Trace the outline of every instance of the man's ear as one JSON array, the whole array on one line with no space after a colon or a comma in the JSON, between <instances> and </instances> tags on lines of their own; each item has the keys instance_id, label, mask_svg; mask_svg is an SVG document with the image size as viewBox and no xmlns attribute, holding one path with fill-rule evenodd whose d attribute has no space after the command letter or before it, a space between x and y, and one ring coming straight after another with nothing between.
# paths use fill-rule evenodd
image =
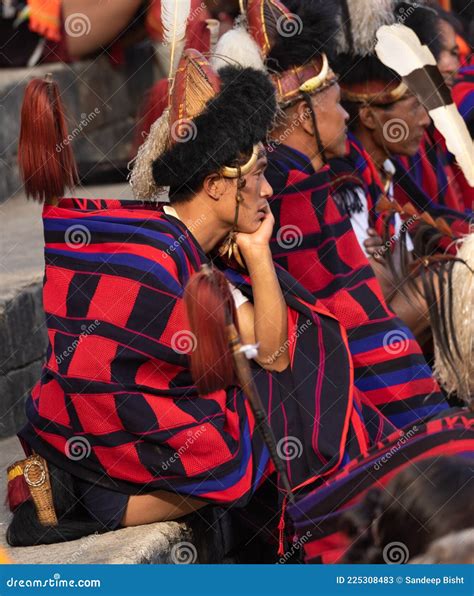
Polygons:
<instances>
[{"instance_id":1,"label":"man's ear","mask_svg":"<svg viewBox=\"0 0 474 596\"><path fill-rule=\"evenodd\" d=\"M377 127L377 119L375 115L372 107L368 106L362 106L359 111L359 118L360 122L364 128L371 130L375 130Z\"/></svg>"},{"instance_id":2,"label":"man's ear","mask_svg":"<svg viewBox=\"0 0 474 596\"><path fill-rule=\"evenodd\" d=\"M305 101L301 101L296 104L294 108L295 109L294 118L291 120L299 123L299 124L306 133L312 136L315 134L309 106Z\"/></svg>"},{"instance_id":3,"label":"man's ear","mask_svg":"<svg viewBox=\"0 0 474 596\"><path fill-rule=\"evenodd\" d=\"M207 195L214 200L218 200L222 197L226 190L226 179L222 175L218 174L211 174L205 178L203 184L203 188Z\"/></svg>"}]
</instances>

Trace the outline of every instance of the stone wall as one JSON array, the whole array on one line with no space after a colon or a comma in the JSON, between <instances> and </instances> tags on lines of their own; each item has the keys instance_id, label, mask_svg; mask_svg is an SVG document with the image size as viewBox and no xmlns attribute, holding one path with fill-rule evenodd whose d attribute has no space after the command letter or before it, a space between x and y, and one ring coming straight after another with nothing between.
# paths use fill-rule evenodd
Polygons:
<instances>
[{"instance_id":1,"label":"stone wall","mask_svg":"<svg viewBox=\"0 0 474 596\"><path fill-rule=\"evenodd\" d=\"M140 47L128 51L128 63L120 67L113 66L109 58L104 55L91 61L80 62L69 65L60 63L30 68L0 70L0 203L21 190L17 164L17 150L21 105L26 85L32 78L43 77L50 71L59 86L67 111L70 136L64 143L71 143L82 175L88 178L104 170L118 174L118 170L127 164L130 158L135 118L146 92L153 82L153 61L149 49Z\"/></svg>"}]
</instances>

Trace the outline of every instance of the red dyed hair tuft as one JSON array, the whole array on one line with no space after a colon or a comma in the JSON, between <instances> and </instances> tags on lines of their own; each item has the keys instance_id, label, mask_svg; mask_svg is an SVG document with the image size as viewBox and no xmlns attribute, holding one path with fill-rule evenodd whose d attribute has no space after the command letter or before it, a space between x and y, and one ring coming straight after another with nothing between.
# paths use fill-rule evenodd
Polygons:
<instances>
[{"instance_id":1,"label":"red dyed hair tuft","mask_svg":"<svg viewBox=\"0 0 474 596\"><path fill-rule=\"evenodd\" d=\"M27 196L42 201L63 197L66 188L71 188L77 184L78 178L77 169L71 147L68 140L68 132L62 102L57 84L48 80L33 79L26 88L21 113L21 123L18 153L19 166Z\"/></svg>"},{"instance_id":2,"label":"red dyed hair tuft","mask_svg":"<svg viewBox=\"0 0 474 596\"><path fill-rule=\"evenodd\" d=\"M185 289L184 298L191 330L196 339L196 348L190 355L192 376L200 394L205 395L220 390L225 389L236 382L233 357L229 344L227 325L231 322L236 322L236 311L234 301L227 280L221 271L204 267L200 272L194 274L190 279Z\"/></svg>"}]
</instances>

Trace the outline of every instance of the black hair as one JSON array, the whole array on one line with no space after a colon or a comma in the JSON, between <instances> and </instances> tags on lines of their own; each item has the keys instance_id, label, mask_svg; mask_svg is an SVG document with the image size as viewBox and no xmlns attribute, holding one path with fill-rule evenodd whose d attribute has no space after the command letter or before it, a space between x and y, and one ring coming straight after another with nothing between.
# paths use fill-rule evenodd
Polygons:
<instances>
[{"instance_id":1,"label":"black hair","mask_svg":"<svg viewBox=\"0 0 474 596\"><path fill-rule=\"evenodd\" d=\"M363 104L359 102L350 101L345 99L341 100L341 104L346 111L349 115L348 127L350 131L356 133L358 129L360 122L360 117L359 112ZM396 102L392 102L387 104L373 104L377 107L387 112L391 110L394 106Z\"/></svg>"},{"instance_id":2,"label":"black hair","mask_svg":"<svg viewBox=\"0 0 474 596\"><path fill-rule=\"evenodd\" d=\"M395 9L395 15L400 22L414 31L419 38L422 44L427 45L437 60L442 49L442 41L439 26L440 15L437 10L430 7L414 4L407 2L399 2Z\"/></svg>"},{"instance_id":3,"label":"black hair","mask_svg":"<svg viewBox=\"0 0 474 596\"><path fill-rule=\"evenodd\" d=\"M292 36L278 36L276 41L267 58L268 69L278 72L283 72L289 68L303 65L324 53L328 55L330 62L333 57L334 38L337 33L338 26L334 8L329 1L317 0L285 0L284 5L301 20L301 25Z\"/></svg>"},{"instance_id":4,"label":"black hair","mask_svg":"<svg viewBox=\"0 0 474 596\"><path fill-rule=\"evenodd\" d=\"M221 85L220 93L208 102L204 111L192 121L194 132L191 139L186 142L177 142L159 158L153 162L153 175L157 186L170 186L175 203L180 198L192 195L201 187L204 180L208 175L218 172L223 166L231 166L243 156L250 156L254 145L265 140L274 118L276 111L275 89L267 75L255 69L228 66L219 70Z\"/></svg>"},{"instance_id":5,"label":"black hair","mask_svg":"<svg viewBox=\"0 0 474 596\"><path fill-rule=\"evenodd\" d=\"M207 9L213 18L218 18L219 13L226 13L233 19L237 18L240 13L239 0L205 0L205 4Z\"/></svg>"},{"instance_id":6,"label":"black hair","mask_svg":"<svg viewBox=\"0 0 474 596\"><path fill-rule=\"evenodd\" d=\"M441 20L445 21L450 24L458 35L465 36L464 26L460 18L452 12L448 12L438 5L434 5L433 9Z\"/></svg>"},{"instance_id":7,"label":"black hair","mask_svg":"<svg viewBox=\"0 0 474 596\"><path fill-rule=\"evenodd\" d=\"M387 551L393 543L401 543L408 559L423 553L432 541L452 532L459 531L471 525L474 515L472 461L458 457L441 457L427 459L411 464L394 477L384 489L371 489L360 504L344 513L340 522L340 529L352 540L352 544L344 556L344 563L384 563L390 555Z\"/></svg>"},{"instance_id":8,"label":"black hair","mask_svg":"<svg viewBox=\"0 0 474 596\"><path fill-rule=\"evenodd\" d=\"M87 535L105 532L104 524L91 518L85 510L74 492L74 481L72 475L48 462L49 472L55 510L59 522L57 526L43 526L39 521L33 501L29 499L19 506L15 511L6 533L6 539L8 544L13 547L22 546L31 546L43 544L50 544L78 539Z\"/></svg>"}]
</instances>

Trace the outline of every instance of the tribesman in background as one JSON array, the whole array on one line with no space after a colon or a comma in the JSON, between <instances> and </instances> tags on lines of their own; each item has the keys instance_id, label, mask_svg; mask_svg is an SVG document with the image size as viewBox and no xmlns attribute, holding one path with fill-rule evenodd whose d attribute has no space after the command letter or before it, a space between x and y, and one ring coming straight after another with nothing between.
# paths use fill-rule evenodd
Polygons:
<instances>
[{"instance_id":1,"label":"tribesman in background","mask_svg":"<svg viewBox=\"0 0 474 596\"><path fill-rule=\"evenodd\" d=\"M437 376L449 393L456 384L460 393L466 393L469 381L446 382L445 369L451 370L449 376L456 376L461 362L467 362L462 375L466 380L472 376L472 322L467 320L456 300L460 298L472 308L472 295L463 293L472 283L468 267L455 285L450 272L457 258L471 267L470 243L463 240L470 232L468 216L439 204L433 197L428 196L399 159L400 155L412 157L418 152L432 120L443 136L470 184L474 184L474 152L469 133L453 102L446 80L436 66L442 51L439 17L435 11L419 4L384 2L385 11L375 12L373 2L360 3L342 2L341 22L346 26L341 28L335 64L341 78L343 104L350 114L349 150L344 159L330 159L335 200L349 213L361 241L369 221L384 237L387 248L379 261L378 273L386 295L395 311L405 316L396 304L419 301L430 314L424 332L418 335L429 358L433 358ZM382 30L390 30L383 52L378 38ZM447 361L440 357L441 352L448 354ZM401 76L404 67L410 76ZM465 283L458 282L465 275ZM460 312L456 317L453 308Z\"/></svg>"},{"instance_id":2,"label":"tribesman in background","mask_svg":"<svg viewBox=\"0 0 474 596\"><path fill-rule=\"evenodd\" d=\"M343 160L331 160L332 181L337 201L350 215L359 240L363 241L367 233L367 223L376 227L381 235L383 221L377 208L378 201L384 195L402 205L412 202L418 211L426 211L436 218L442 216L450 222L455 233L468 233L467 218L463 213L449 209L438 203L438 198L427 194L397 157L414 158L420 150L421 143L431 122L428 112L399 76L380 61L374 51L377 30L380 26L400 23L411 28L436 57L442 52L438 17L432 9L407 2L398 3L386 0L381 4L370 1L359 3L344 0L341 5L341 27L336 48L337 54L335 66L340 76L343 105L350 115L349 151ZM398 213L392 217L391 236L399 239L402 223ZM411 235L405 233L407 252L413 251Z\"/></svg>"},{"instance_id":3,"label":"tribesman in background","mask_svg":"<svg viewBox=\"0 0 474 596\"><path fill-rule=\"evenodd\" d=\"M372 267L376 262L362 251L370 244L367 235L361 248L346 210L340 209L331 194L328 159L345 154L348 115L341 106L338 80L330 65L331 40L337 32L338 23L332 7L317 1L293 2L294 14L276 0L251 0L247 5L246 25L222 37L216 49L217 58L224 56L253 63L264 58L277 92L280 113L268 150L268 177L274 192L270 205L276 221L272 243L273 257L320 300L347 327L353 360L356 386L398 426L414 422L446 407L439 388L413 334L387 305L380 285ZM242 42L246 28L254 40ZM419 322L418 312L414 309L413 319Z\"/></svg>"},{"instance_id":4,"label":"tribesman in background","mask_svg":"<svg viewBox=\"0 0 474 596\"><path fill-rule=\"evenodd\" d=\"M424 135L418 152L413 156L400 156L400 159L409 173L429 197L436 203L461 212L474 210L474 188L469 185L462 171L457 165L451 153L447 150L445 139L431 122ZM404 25L412 28L412 21L418 12L425 28L432 20L433 26L431 48L436 58L438 67L462 115L468 123L468 112L467 105L463 103L458 91L454 91L461 64L461 54L459 46L460 38L457 33L462 31L461 24L455 15L440 8L436 3L431 9L434 13L426 16L426 10L409 9L405 11ZM415 19L414 31L419 28ZM461 76L468 72L468 68L462 71ZM434 21L433 15L437 16Z\"/></svg>"}]
</instances>

